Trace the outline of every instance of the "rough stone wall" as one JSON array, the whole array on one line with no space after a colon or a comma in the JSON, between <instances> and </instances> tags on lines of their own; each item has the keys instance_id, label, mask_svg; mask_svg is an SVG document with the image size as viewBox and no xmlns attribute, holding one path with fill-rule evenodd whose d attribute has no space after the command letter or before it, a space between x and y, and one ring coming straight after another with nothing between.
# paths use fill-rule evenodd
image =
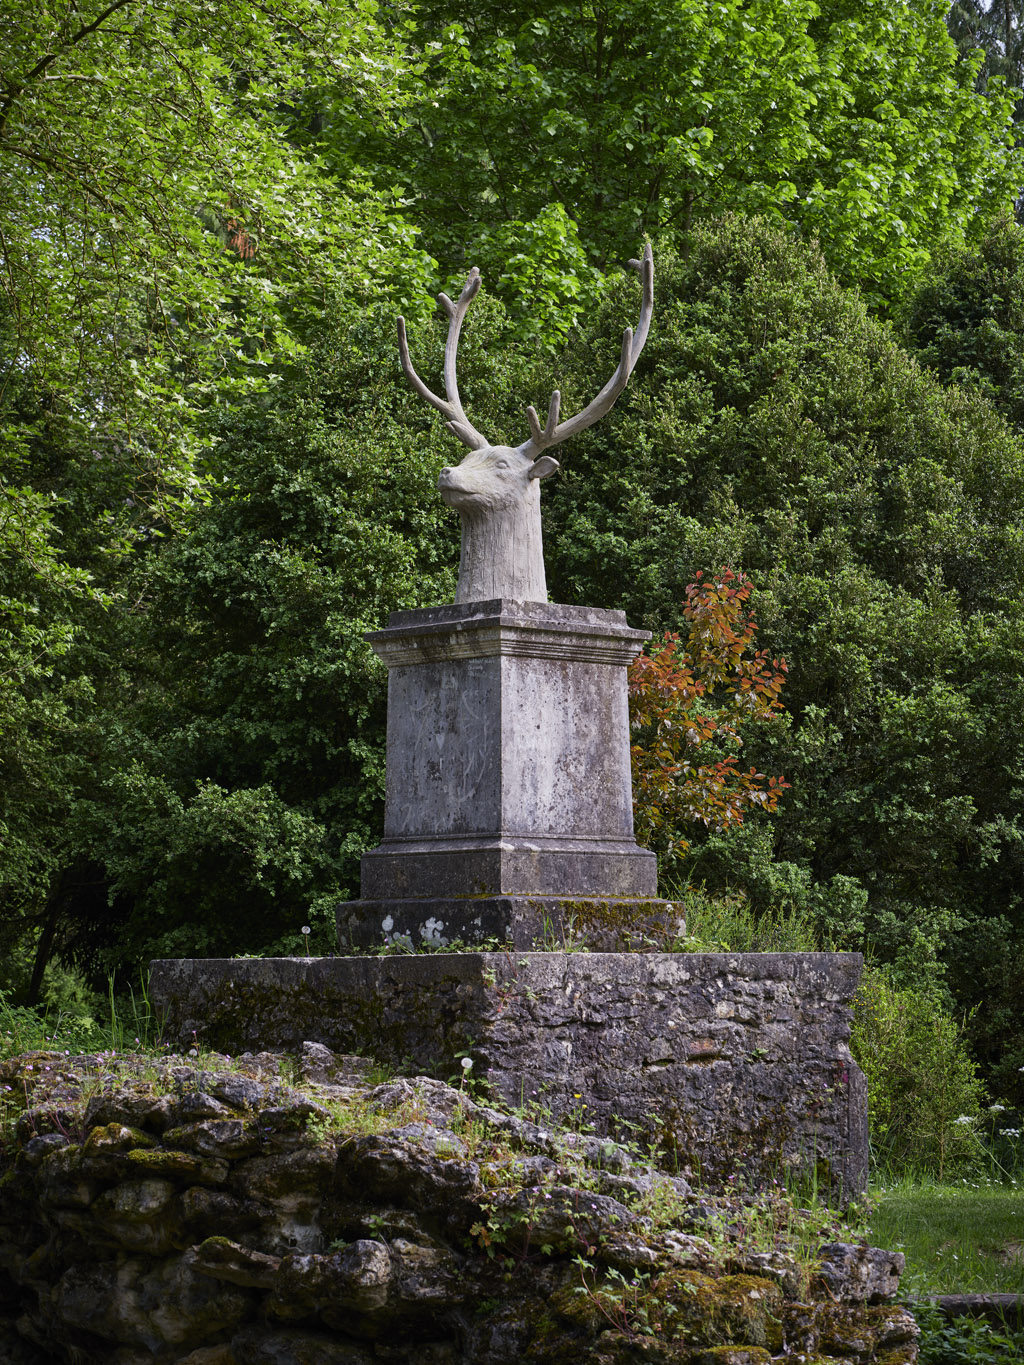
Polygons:
<instances>
[{"instance_id":1,"label":"rough stone wall","mask_svg":"<svg viewBox=\"0 0 1024 1365\"><path fill-rule=\"evenodd\" d=\"M903 1257L833 1238L839 1224L812 1227L827 1243L802 1262L770 1235L765 1245L750 1242L749 1227L770 1225L774 1200L763 1198L753 1221L739 1200L698 1195L684 1179L663 1175L605 1139L542 1127L430 1079L372 1084L367 1063L307 1042L298 1057L78 1058L40 1052L0 1064L0 1359L7 1365L361 1365L555 1365L586 1360L601 1365L769 1365L802 1360L821 1365L914 1365L916 1324L894 1303Z\"/></svg>"},{"instance_id":2,"label":"rough stone wall","mask_svg":"<svg viewBox=\"0 0 1024 1365\"><path fill-rule=\"evenodd\" d=\"M801 1167L834 1193L850 1196L865 1188L867 1157L866 1084L848 1049L850 1004L862 961L853 954L715 954L489 953L374 958L164 961L152 964L151 997L166 1014L168 1037L183 1043L196 1038L227 1051L298 1046L306 1038L446 1079L460 1073L461 1060L470 1057L473 1073L509 1104L540 1104L556 1116L576 1112L600 1133L631 1135L652 1145L666 1161L714 1186L741 1175L769 1181Z\"/></svg>"}]
</instances>

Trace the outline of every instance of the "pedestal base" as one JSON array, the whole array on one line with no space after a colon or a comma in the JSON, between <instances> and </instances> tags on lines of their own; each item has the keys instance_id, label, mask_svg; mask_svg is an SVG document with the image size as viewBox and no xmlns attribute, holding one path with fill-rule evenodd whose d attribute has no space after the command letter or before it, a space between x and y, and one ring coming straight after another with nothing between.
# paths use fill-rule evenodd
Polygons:
<instances>
[{"instance_id":1,"label":"pedestal base","mask_svg":"<svg viewBox=\"0 0 1024 1365\"><path fill-rule=\"evenodd\" d=\"M444 947L454 943L492 947L508 946L517 952L535 948L558 950L572 948L603 952L664 951L686 936L682 907L661 899L567 898L512 896L485 896L477 897L364 899L340 904L337 909L338 942L341 951L360 951L403 940L413 950Z\"/></svg>"},{"instance_id":2,"label":"pedestal base","mask_svg":"<svg viewBox=\"0 0 1024 1365\"><path fill-rule=\"evenodd\" d=\"M631 839L550 837L501 833L475 836L387 839L361 856L361 890L363 899L448 898L490 896L635 899L653 899L657 892L657 855L640 847Z\"/></svg>"}]
</instances>

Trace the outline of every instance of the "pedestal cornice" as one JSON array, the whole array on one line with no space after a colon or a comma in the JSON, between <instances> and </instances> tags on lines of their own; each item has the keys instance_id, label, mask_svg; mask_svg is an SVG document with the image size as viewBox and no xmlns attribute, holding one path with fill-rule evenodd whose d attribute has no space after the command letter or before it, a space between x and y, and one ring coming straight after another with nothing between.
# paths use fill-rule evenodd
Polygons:
<instances>
[{"instance_id":1,"label":"pedestal cornice","mask_svg":"<svg viewBox=\"0 0 1024 1365\"><path fill-rule=\"evenodd\" d=\"M496 599L485 602L461 604L391 613L387 629L366 634L366 639L389 668L460 658L507 657L514 656L627 666L639 653L650 632L629 628L624 612L554 604Z\"/></svg>"}]
</instances>

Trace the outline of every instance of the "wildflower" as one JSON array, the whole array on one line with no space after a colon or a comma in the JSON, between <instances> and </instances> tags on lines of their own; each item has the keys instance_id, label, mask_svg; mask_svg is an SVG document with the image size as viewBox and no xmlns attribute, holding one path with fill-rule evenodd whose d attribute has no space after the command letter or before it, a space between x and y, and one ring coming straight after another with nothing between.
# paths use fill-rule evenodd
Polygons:
<instances>
[{"instance_id":1,"label":"wildflower","mask_svg":"<svg viewBox=\"0 0 1024 1365\"><path fill-rule=\"evenodd\" d=\"M1006 1108L1006 1106L999 1103L995 1103L989 1106L989 1112L995 1113L1004 1112Z\"/></svg>"},{"instance_id":2,"label":"wildflower","mask_svg":"<svg viewBox=\"0 0 1024 1365\"><path fill-rule=\"evenodd\" d=\"M473 1060L469 1057L463 1057L461 1060L461 1066L464 1071L468 1073L473 1068Z\"/></svg>"},{"instance_id":3,"label":"wildflower","mask_svg":"<svg viewBox=\"0 0 1024 1365\"><path fill-rule=\"evenodd\" d=\"M972 1124L974 1120L973 1116L967 1115L961 1115L954 1121L956 1125L960 1125L962 1126Z\"/></svg>"},{"instance_id":4,"label":"wildflower","mask_svg":"<svg viewBox=\"0 0 1024 1365\"><path fill-rule=\"evenodd\" d=\"M1021 1133L1021 1129L1017 1128L1006 1128L998 1130L1001 1136L1015 1138L1020 1137Z\"/></svg>"}]
</instances>

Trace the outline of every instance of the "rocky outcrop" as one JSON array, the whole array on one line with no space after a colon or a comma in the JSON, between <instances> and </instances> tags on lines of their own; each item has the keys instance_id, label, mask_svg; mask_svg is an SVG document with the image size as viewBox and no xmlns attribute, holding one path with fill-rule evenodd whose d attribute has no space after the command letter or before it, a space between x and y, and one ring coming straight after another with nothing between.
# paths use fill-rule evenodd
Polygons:
<instances>
[{"instance_id":1,"label":"rocky outcrop","mask_svg":"<svg viewBox=\"0 0 1024 1365\"><path fill-rule=\"evenodd\" d=\"M18 1365L65 1361L80 1365L378 1365L501 1365L519 1362L678 1365L910 1365L916 1358L914 1319L893 1302L903 1257L841 1241L839 1228L775 1195L704 1197L681 1178L654 1169L623 1145L492 1106L431 1078L375 1080L369 1063L307 1043L298 1058L275 1055L146 1058L35 1053L0 1065L3 1147L0 1181L0 1359ZM793 1249L815 1235L825 1244L809 1259Z\"/></svg>"}]
</instances>

